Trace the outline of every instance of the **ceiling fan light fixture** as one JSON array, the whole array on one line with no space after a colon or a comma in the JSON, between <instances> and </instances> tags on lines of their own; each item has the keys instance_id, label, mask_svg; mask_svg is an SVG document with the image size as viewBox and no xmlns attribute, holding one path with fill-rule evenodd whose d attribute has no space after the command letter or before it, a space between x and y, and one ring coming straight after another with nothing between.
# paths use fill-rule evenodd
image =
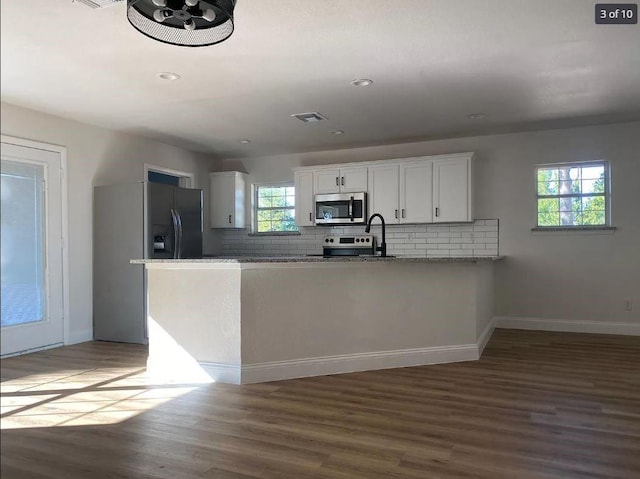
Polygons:
<instances>
[{"instance_id":1,"label":"ceiling fan light fixture","mask_svg":"<svg viewBox=\"0 0 640 479\"><path fill-rule=\"evenodd\" d=\"M236 0L127 0L127 18L133 27L145 35L155 40L172 45L195 47L213 45L228 39L234 31L234 20L233 16Z\"/></svg>"}]
</instances>

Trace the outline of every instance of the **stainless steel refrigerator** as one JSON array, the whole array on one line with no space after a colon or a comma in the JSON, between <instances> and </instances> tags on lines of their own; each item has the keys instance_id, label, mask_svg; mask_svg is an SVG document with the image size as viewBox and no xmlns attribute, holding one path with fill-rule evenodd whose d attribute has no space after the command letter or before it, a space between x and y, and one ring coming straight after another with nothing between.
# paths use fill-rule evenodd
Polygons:
<instances>
[{"instance_id":1,"label":"stainless steel refrigerator","mask_svg":"<svg viewBox=\"0 0 640 479\"><path fill-rule=\"evenodd\" d=\"M101 340L143 344L147 342L146 307L146 274L143 265L132 265L129 260L143 258L172 259L202 257L202 247L203 203L202 190L181 188L159 183L138 182L94 187L93 315L94 339Z\"/></svg>"}]
</instances>

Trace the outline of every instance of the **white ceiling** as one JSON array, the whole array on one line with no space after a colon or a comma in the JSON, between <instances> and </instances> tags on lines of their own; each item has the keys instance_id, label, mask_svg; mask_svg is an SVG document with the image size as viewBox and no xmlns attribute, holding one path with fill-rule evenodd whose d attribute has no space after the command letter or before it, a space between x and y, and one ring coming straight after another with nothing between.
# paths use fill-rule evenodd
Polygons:
<instances>
[{"instance_id":1,"label":"white ceiling","mask_svg":"<svg viewBox=\"0 0 640 479\"><path fill-rule=\"evenodd\" d=\"M234 35L222 44L199 48L176 47L154 41L137 32L126 20L126 1L105 9L93 9L71 0L1 0L1 88L3 101L109 128L145 135L165 142L226 157L309 151L466 135L640 119L640 25L594 25L594 3L577 0L237 0ZM305 125L289 115L317 110L329 120ZM178 72L183 78L172 83L156 78L157 72ZM373 86L357 88L349 84L354 78L373 78ZM480 111L488 116L482 120L470 120L467 115ZM337 137L328 131L342 129L346 134ZM238 142L244 138L252 140L247 146Z\"/></svg>"}]
</instances>

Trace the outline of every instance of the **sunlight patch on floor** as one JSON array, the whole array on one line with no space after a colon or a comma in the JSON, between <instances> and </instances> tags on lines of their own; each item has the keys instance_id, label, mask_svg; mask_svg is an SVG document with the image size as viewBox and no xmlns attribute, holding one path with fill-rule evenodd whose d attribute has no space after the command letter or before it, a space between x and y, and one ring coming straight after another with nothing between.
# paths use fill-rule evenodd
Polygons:
<instances>
[{"instance_id":1,"label":"sunlight patch on floor","mask_svg":"<svg viewBox=\"0 0 640 479\"><path fill-rule=\"evenodd\" d=\"M0 429L11 429L39 427L76 426L114 424L129 419L197 389L201 384L179 384L157 381L157 378L149 376L144 369L107 368L87 370L56 371L46 374L40 374L7 380L0 383Z\"/></svg>"}]
</instances>

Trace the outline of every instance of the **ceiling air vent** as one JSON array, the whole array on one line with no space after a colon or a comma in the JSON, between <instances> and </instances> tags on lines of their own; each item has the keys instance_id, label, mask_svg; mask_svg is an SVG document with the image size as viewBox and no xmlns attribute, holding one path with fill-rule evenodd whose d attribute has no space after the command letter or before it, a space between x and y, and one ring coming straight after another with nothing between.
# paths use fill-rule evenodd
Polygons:
<instances>
[{"instance_id":1,"label":"ceiling air vent","mask_svg":"<svg viewBox=\"0 0 640 479\"><path fill-rule=\"evenodd\" d=\"M90 7L95 9L99 8L103 8L113 6L120 3L125 0L73 0L76 2L84 4Z\"/></svg>"},{"instance_id":2,"label":"ceiling air vent","mask_svg":"<svg viewBox=\"0 0 640 479\"><path fill-rule=\"evenodd\" d=\"M316 122L326 120L327 118L317 112L310 112L306 113L302 113L290 115L305 123Z\"/></svg>"}]
</instances>

